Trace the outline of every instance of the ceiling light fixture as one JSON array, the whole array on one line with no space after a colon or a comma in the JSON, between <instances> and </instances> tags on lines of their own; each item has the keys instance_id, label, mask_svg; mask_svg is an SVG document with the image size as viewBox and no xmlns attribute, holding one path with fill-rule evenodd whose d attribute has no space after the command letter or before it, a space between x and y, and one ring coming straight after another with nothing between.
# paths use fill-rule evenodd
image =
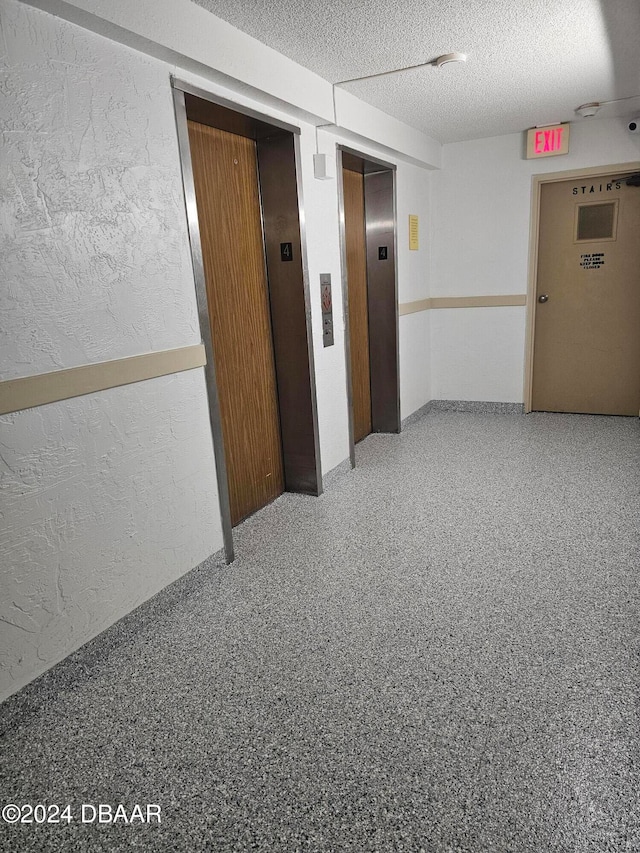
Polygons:
<instances>
[{"instance_id":1,"label":"ceiling light fixture","mask_svg":"<svg viewBox=\"0 0 640 853\"><path fill-rule=\"evenodd\" d=\"M394 74L404 71L412 70L429 66L440 68L449 63L462 62L466 62L467 58L466 54L458 52L451 52L453 53L444 54L430 61L418 64L364 76L349 79L337 82L333 85L337 86Z\"/></svg>"}]
</instances>

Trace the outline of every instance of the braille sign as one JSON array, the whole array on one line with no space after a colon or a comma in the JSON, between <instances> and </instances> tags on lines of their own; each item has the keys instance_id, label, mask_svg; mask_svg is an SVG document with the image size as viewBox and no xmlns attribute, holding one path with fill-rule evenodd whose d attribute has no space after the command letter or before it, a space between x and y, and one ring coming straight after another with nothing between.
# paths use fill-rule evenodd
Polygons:
<instances>
[{"instance_id":1,"label":"braille sign","mask_svg":"<svg viewBox=\"0 0 640 853\"><path fill-rule=\"evenodd\" d=\"M332 309L331 274L320 274L321 297L321 301L323 328L323 347L333 346L334 342L333 323Z\"/></svg>"},{"instance_id":2,"label":"braille sign","mask_svg":"<svg viewBox=\"0 0 640 853\"><path fill-rule=\"evenodd\" d=\"M292 242L280 243L281 261L292 261Z\"/></svg>"},{"instance_id":3,"label":"braille sign","mask_svg":"<svg viewBox=\"0 0 640 853\"><path fill-rule=\"evenodd\" d=\"M388 248L387 246L381 246L379 247L378 248L378 259L381 260L387 260L388 256L387 252Z\"/></svg>"},{"instance_id":4,"label":"braille sign","mask_svg":"<svg viewBox=\"0 0 640 853\"><path fill-rule=\"evenodd\" d=\"M409 249L414 251L419 249L419 234L418 230L419 226L418 215L409 215Z\"/></svg>"}]
</instances>

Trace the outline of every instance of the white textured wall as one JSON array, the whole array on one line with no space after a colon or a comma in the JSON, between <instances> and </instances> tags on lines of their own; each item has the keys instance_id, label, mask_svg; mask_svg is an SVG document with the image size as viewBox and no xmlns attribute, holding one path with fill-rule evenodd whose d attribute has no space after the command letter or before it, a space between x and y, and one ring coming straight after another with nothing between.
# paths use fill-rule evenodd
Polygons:
<instances>
[{"instance_id":1,"label":"white textured wall","mask_svg":"<svg viewBox=\"0 0 640 853\"><path fill-rule=\"evenodd\" d=\"M172 71L238 103L299 124L300 104L287 108L253 95L242 82L229 88L158 60L14 0L0 0L0 41L2 160L0 166L0 222L4 287L0 292L2 380L197 342L199 337L169 77ZM0 545L0 697L9 695L216 550L222 541L203 373L197 370L0 417L1 536ZM337 184L313 179L316 128L302 123L301 143L322 466L325 473L348 457L348 445ZM409 213L427 214L429 174L406 163L407 152L398 152L398 174L400 299L407 301L427 294L429 252L408 253L406 222ZM425 314L400 321L402 417L429 400ZM319 282L320 272L333 273L336 345L322 347ZM369 142L363 152L388 159L388 148ZM337 137L320 132L332 155Z\"/></svg>"},{"instance_id":2,"label":"white textured wall","mask_svg":"<svg viewBox=\"0 0 640 853\"><path fill-rule=\"evenodd\" d=\"M182 200L172 102L168 90L168 67L10 0L1 4L4 50L1 66L5 80L0 95L0 112L3 135L0 210L3 235L2 258L6 286L0 294L0 320L5 334L0 342L2 379L198 342L199 337Z\"/></svg>"},{"instance_id":3,"label":"white textured wall","mask_svg":"<svg viewBox=\"0 0 640 853\"><path fill-rule=\"evenodd\" d=\"M640 137L629 134L623 119L593 120L574 123L571 130L571 150L569 155L529 161L522 159L523 135L515 134L443 146L443 169L433 175L434 193L434 269L431 296L459 296L527 293L527 285L532 175L640 160ZM433 361L433 398L522 402L524 384L525 308L433 310L431 322Z\"/></svg>"},{"instance_id":4,"label":"white textured wall","mask_svg":"<svg viewBox=\"0 0 640 853\"><path fill-rule=\"evenodd\" d=\"M191 371L0 417L0 477L2 492L2 534L0 538L0 685L3 698L83 644L220 547L219 508L212 477L213 453L206 427L207 413L202 371Z\"/></svg>"},{"instance_id":5,"label":"white textured wall","mask_svg":"<svg viewBox=\"0 0 640 853\"><path fill-rule=\"evenodd\" d=\"M433 357L431 349L431 330L429 313L424 311L401 316L399 320L400 399L401 421L406 418L434 397L431 381L431 364Z\"/></svg>"},{"instance_id":6,"label":"white textured wall","mask_svg":"<svg viewBox=\"0 0 640 853\"><path fill-rule=\"evenodd\" d=\"M397 175L398 261L398 299L400 304L423 300L431 295L432 242L431 227L433 214L431 186L435 173L411 166L399 165ZM423 311L399 317L400 401L401 419L405 418L421 407L432 398L431 377L431 341L429 312ZM419 240L419 250L409 250L409 218L411 214L418 216Z\"/></svg>"},{"instance_id":7,"label":"white textured wall","mask_svg":"<svg viewBox=\"0 0 640 853\"><path fill-rule=\"evenodd\" d=\"M167 66L19 3L2 0L0 119L3 145L0 172L0 212L2 283L0 290L1 362L3 379L199 342L199 337ZM1 538L0 547L0 697L8 695L222 546L212 450L202 369L0 417Z\"/></svg>"},{"instance_id":8,"label":"white textured wall","mask_svg":"<svg viewBox=\"0 0 640 853\"><path fill-rule=\"evenodd\" d=\"M304 201L312 311L321 458L323 473L327 473L349 456L348 421L345 358L345 329L343 313L337 189L337 180L315 180L313 173L313 155L315 151L315 128L303 127L301 142L303 165ZM321 273L330 273L332 278L334 333L334 346L325 348L323 344L319 277ZM331 157L335 175L335 146L326 134L319 133L319 148Z\"/></svg>"},{"instance_id":9,"label":"white textured wall","mask_svg":"<svg viewBox=\"0 0 640 853\"><path fill-rule=\"evenodd\" d=\"M431 311L432 373L432 399L442 399L522 403L524 364L525 307L500 307L496 308L469 308L439 309Z\"/></svg>"},{"instance_id":10,"label":"white textured wall","mask_svg":"<svg viewBox=\"0 0 640 853\"><path fill-rule=\"evenodd\" d=\"M332 86L328 81L188 0L53 0L29 0L30 4L119 42L205 78L210 82L237 85L238 89L263 99L272 106L286 104L297 115L317 118L321 121L331 121L333 116Z\"/></svg>"},{"instance_id":11,"label":"white textured wall","mask_svg":"<svg viewBox=\"0 0 640 853\"><path fill-rule=\"evenodd\" d=\"M331 83L188 0L50 0L28 0L31 4L93 31L145 52L187 71L201 76L209 83L231 86L238 92L257 99L266 106L276 109L283 107L292 115L315 124L337 123L360 139L371 140L418 163L434 168L439 167L441 146L437 141L341 89L334 90Z\"/></svg>"}]
</instances>

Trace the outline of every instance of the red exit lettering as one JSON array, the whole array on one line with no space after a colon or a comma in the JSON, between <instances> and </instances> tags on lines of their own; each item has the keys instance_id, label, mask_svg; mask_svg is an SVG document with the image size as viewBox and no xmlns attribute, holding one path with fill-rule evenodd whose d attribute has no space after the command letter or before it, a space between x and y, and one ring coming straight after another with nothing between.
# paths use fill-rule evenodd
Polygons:
<instances>
[{"instance_id":1,"label":"red exit lettering","mask_svg":"<svg viewBox=\"0 0 640 853\"><path fill-rule=\"evenodd\" d=\"M562 139L564 128L560 127L549 130L541 130L536 132L535 137L534 149L536 154L561 150L562 144Z\"/></svg>"},{"instance_id":2,"label":"red exit lettering","mask_svg":"<svg viewBox=\"0 0 640 853\"><path fill-rule=\"evenodd\" d=\"M526 159L567 154L569 150L570 130L570 124L557 124L555 125L548 125L537 128L531 128L527 133Z\"/></svg>"}]
</instances>

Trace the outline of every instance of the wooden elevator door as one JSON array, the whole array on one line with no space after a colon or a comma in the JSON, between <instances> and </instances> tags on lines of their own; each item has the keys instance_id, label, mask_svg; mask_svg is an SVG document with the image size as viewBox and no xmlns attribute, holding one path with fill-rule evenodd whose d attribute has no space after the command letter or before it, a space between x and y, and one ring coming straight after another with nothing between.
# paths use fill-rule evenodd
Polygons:
<instances>
[{"instance_id":1,"label":"wooden elevator door","mask_svg":"<svg viewBox=\"0 0 640 853\"><path fill-rule=\"evenodd\" d=\"M267 281L266 277L255 141L189 120L189 135L204 266L227 470L232 524L236 524L280 495L284 489L282 455Z\"/></svg>"},{"instance_id":2,"label":"wooden elevator door","mask_svg":"<svg viewBox=\"0 0 640 853\"><path fill-rule=\"evenodd\" d=\"M359 172L343 169L343 184L349 320L349 337L353 407L354 442L358 442L371 433L372 427L368 307L365 211L364 194L364 176Z\"/></svg>"}]
</instances>

